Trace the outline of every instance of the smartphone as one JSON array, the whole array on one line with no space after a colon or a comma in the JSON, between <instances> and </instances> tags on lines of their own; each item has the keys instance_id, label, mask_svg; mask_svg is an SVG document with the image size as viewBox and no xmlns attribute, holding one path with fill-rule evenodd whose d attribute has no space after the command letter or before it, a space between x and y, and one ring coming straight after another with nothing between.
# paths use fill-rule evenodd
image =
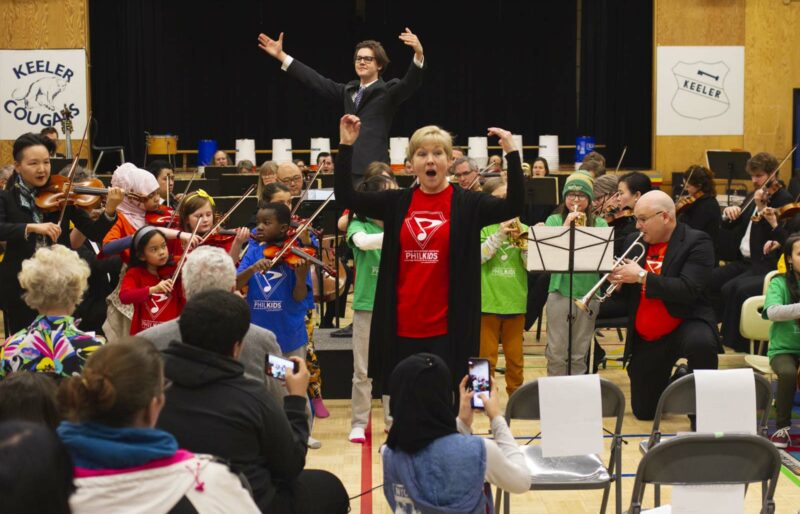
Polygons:
<instances>
[{"instance_id":1,"label":"smartphone","mask_svg":"<svg viewBox=\"0 0 800 514\"><path fill-rule=\"evenodd\" d=\"M484 393L488 396L491 392L491 388L489 368L489 360L480 358L470 358L468 362L469 373L468 382L468 388L475 392L471 402L473 408L484 409L484 403L478 396L479 393Z\"/></svg>"},{"instance_id":2,"label":"smartphone","mask_svg":"<svg viewBox=\"0 0 800 514\"><path fill-rule=\"evenodd\" d=\"M267 355L265 370L267 375L275 378L279 380L285 381L286 377L286 370L291 368L295 374L299 371L299 365L297 362L272 354Z\"/></svg>"}]
</instances>

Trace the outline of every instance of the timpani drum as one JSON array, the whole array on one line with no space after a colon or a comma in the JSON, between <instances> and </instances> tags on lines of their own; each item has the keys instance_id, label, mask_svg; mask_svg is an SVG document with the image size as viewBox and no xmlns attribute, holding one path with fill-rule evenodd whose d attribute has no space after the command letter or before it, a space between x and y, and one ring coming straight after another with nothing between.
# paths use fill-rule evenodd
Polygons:
<instances>
[{"instance_id":1,"label":"timpani drum","mask_svg":"<svg viewBox=\"0 0 800 514\"><path fill-rule=\"evenodd\" d=\"M178 136L170 135L147 135L147 153L150 155L175 155L177 150Z\"/></svg>"}]
</instances>

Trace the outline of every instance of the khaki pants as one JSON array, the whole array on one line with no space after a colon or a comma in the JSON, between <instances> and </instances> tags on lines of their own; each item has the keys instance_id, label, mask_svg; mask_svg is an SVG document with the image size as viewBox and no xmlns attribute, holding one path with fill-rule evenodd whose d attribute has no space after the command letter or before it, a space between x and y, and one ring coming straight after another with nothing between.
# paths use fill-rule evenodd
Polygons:
<instances>
[{"instance_id":1,"label":"khaki pants","mask_svg":"<svg viewBox=\"0 0 800 514\"><path fill-rule=\"evenodd\" d=\"M354 372L352 382L351 405L352 410L351 427L366 429L371 409L372 391L372 379L368 378L369 340L372 311L355 310L353 318L353 366ZM382 398L384 413L384 423L387 428L391 426L391 417L389 411L389 396L385 394Z\"/></svg>"},{"instance_id":2,"label":"khaki pants","mask_svg":"<svg viewBox=\"0 0 800 514\"><path fill-rule=\"evenodd\" d=\"M547 372L549 376L559 376L567 374L567 361L571 359L571 375L583 374L587 371L586 360L594 336L595 318L599 304L595 298L590 303L590 308L595 314L591 317L585 312L572 304L572 312L574 319L572 326L572 342L571 355L569 355L568 342L568 333L569 327L567 320L572 300L563 296L557 292L549 293L546 306L547 312L547 343L545 354L547 361Z\"/></svg>"},{"instance_id":3,"label":"khaki pants","mask_svg":"<svg viewBox=\"0 0 800 514\"><path fill-rule=\"evenodd\" d=\"M491 377L494 377L495 369L498 357L499 344L502 344L506 363L506 390L509 396L522 385L524 360L523 351L523 335L525 320L525 315L521 314L511 317L501 317L495 314L481 314L480 357L489 360Z\"/></svg>"}]
</instances>

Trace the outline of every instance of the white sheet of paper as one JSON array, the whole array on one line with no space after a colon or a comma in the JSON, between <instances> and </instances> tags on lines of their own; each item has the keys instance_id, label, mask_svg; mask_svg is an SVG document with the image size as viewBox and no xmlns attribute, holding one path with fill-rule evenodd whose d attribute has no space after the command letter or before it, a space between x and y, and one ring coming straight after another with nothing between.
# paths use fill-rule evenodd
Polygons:
<instances>
[{"instance_id":1,"label":"white sheet of paper","mask_svg":"<svg viewBox=\"0 0 800 514\"><path fill-rule=\"evenodd\" d=\"M672 514L672 509L671 505L663 505L653 509L642 510L642 514Z\"/></svg>"},{"instance_id":2,"label":"white sheet of paper","mask_svg":"<svg viewBox=\"0 0 800 514\"><path fill-rule=\"evenodd\" d=\"M542 455L546 458L600 453L603 449L603 435L600 380L599 375L574 375L576 376L546 377L538 379L542 438Z\"/></svg>"},{"instance_id":3,"label":"white sheet of paper","mask_svg":"<svg viewBox=\"0 0 800 514\"><path fill-rule=\"evenodd\" d=\"M732 433L746 433L755 435L757 426L755 388L755 383L752 369L710 370L695 370L697 421L697 433L713 433L717 432Z\"/></svg>"},{"instance_id":4,"label":"white sheet of paper","mask_svg":"<svg viewBox=\"0 0 800 514\"><path fill-rule=\"evenodd\" d=\"M532 226L529 235L527 269L531 271L541 271L564 272L569 270L569 232L567 227ZM605 272L611 270L614 260L613 227L580 227L576 230L575 245L574 272L587 272L596 271Z\"/></svg>"},{"instance_id":5,"label":"white sheet of paper","mask_svg":"<svg viewBox=\"0 0 800 514\"><path fill-rule=\"evenodd\" d=\"M672 487L672 514L744 514L744 508L745 488L744 484L720 485L678 486Z\"/></svg>"},{"instance_id":6,"label":"white sheet of paper","mask_svg":"<svg viewBox=\"0 0 800 514\"><path fill-rule=\"evenodd\" d=\"M329 196L331 196L333 192L333 188L323 188L319 189L309 189L306 199L310 201L323 201L327 200ZM335 198L335 195L332 199L332 202Z\"/></svg>"}]
</instances>

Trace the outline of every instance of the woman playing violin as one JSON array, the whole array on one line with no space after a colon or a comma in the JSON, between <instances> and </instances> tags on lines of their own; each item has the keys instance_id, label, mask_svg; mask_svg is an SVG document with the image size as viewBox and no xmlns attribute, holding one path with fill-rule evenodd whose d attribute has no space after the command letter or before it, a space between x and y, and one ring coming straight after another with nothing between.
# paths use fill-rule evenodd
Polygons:
<instances>
[{"instance_id":1,"label":"woman playing violin","mask_svg":"<svg viewBox=\"0 0 800 514\"><path fill-rule=\"evenodd\" d=\"M720 207L717 200L713 173L705 167L697 165L692 165L684 172L685 188L685 195L680 197L676 202L676 210L679 222L686 223L692 228L706 232L712 239L716 253L720 227L722 220Z\"/></svg>"},{"instance_id":2,"label":"woman playing violin","mask_svg":"<svg viewBox=\"0 0 800 514\"><path fill-rule=\"evenodd\" d=\"M198 236L206 236L211 228L215 225L215 200L203 190L200 189L187 195L186 199L181 204L178 215L181 221L183 232L193 233L198 224L200 225L197 231ZM219 247L227 251L235 263L238 263L244 244L250 239L250 232L245 226L231 231L219 231L208 238L204 244Z\"/></svg>"},{"instance_id":3,"label":"woman playing violin","mask_svg":"<svg viewBox=\"0 0 800 514\"><path fill-rule=\"evenodd\" d=\"M36 205L36 197L39 191L49 183L51 171L50 154L53 149L53 141L32 132L18 137L13 146L14 171L0 195L0 240L7 242L5 258L0 265L0 302L9 331L15 332L29 325L36 315L22 300L22 292L17 278L22 261L32 256L37 248L55 243L69 246L69 226L72 222L81 232L93 241L100 241L116 220L116 210L124 197L123 190L112 187L107 192L107 201L103 214L93 221L86 212L71 205L67 206L63 218L59 224L60 211L44 212ZM56 193L52 199L58 201L64 193Z\"/></svg>"}]
</instances>

